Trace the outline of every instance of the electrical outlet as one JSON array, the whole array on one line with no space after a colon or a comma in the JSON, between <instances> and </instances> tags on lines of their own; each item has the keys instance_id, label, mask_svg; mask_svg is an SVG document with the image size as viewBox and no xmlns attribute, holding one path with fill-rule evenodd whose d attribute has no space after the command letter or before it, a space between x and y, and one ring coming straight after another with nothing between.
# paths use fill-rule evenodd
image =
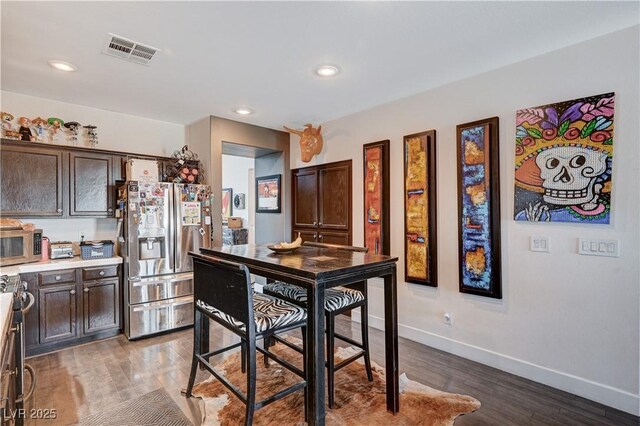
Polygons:
<instances>
[{"instance_id":1,"label":"electrical outlet","mask_svg":"<svg viewBox=\"0 0 640 426\"><path fill-rule=\"evenodd\" d=\"M448 325L452 325L453 322L452 315L450 312L446 312L443 316L443 322Z\"/></svg>"}]
</instances>

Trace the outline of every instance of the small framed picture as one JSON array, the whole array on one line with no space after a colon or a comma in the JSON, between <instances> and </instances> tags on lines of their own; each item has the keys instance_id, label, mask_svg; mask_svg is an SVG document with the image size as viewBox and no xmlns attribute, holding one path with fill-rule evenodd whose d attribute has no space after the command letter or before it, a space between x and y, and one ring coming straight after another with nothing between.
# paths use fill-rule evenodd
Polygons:
<instances>
[{"instance_id":1,"label":"small framed picture","mask_svg":"<svg viewBox=\"0 0 640 426\"><path fill-rule=\"evenodd\" d=\"M222 208L222 214L223 220L228 219L233 213L233 205L232 201L233 197L233 192L232 188L222 188L222 196L221 200Z\"/></svg>"},{"instance_id":2,"label":"small framed picture","mask_svg":"<svg viewBox=\"0 0 640 426\"><path fill-rule=\"evenodd\" d=\"M280 191L281 185L281 175L273 175L256 178L256 213L281 213L281 195Z\"/></svg>"}]
</instances>

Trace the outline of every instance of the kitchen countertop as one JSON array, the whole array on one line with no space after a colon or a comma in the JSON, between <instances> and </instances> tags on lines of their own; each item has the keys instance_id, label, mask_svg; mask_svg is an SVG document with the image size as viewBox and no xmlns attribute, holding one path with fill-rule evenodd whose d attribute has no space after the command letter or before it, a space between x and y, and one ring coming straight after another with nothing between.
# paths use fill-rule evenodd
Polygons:
<instances>
[{"instance_id":1,"label":"kitchen countertop","mask_svg":"<svg viewBox=\"0 0 640 426\"><path fill-rule=\"evenodd\" d=\"M74 258L50 260L4 267L0 266L0 275L14 276L20 274L65 269L71 269L87 267L114 265L123 263L123 258L119 256L115 256L110 258L91 259L83 260L80 256L75 256Z\"/></svg>"}]
</instances>

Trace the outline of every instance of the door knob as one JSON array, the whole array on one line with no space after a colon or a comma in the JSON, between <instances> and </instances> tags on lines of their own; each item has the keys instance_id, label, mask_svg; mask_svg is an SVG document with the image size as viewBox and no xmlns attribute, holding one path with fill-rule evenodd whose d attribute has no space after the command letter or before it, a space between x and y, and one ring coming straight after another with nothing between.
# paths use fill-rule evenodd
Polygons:
<instances>
[{"instance_id":1,"label":"door knob","mask_svg":"<svg viewBox=\"0 0 640 426\"><path fill-rule=\"evenodd\" d=\"M83 292L84 291L86 293L90 292L89 291L89 288L84 288Z\"/></svg>"},{"instance_id":2,"label":"door knob","mask_svg":"<svg viewBox=\"0 0 640 426\"><path fill-rule=\"evenodd\" d=\"M76 294L76 290L71 290L70 293L72 295Z\"/></svg>"},{"instance_id":3,"label":"door knob","mask_svg":"<svg viewBox=\"0 0 640 426\"><path fill-rule=\"evenodd\" d=\"M56 282L57 281L61 280L61 276L60 275L56 275L55 278Z\"/></svg>"},{"instance_id":4,"label":"door knob","mask_svg":"<svg viewBox=\"0 0 640 426\"><path fill-rule=\"evenodd\" d=\"M100 276L104 276L105 274L105 272L101 270L99 273Z\"/></svg>"}]
</instances>

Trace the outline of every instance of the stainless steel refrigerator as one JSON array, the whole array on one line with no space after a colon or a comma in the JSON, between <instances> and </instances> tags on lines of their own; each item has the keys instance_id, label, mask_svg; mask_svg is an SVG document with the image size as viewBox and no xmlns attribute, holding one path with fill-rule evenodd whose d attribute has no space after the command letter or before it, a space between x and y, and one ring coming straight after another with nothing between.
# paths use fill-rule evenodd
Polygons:
<instances>
[{"instance_id":1,"label":"stainless steel refrigerator","mask_svg":"<svg viewBox=\"0 0 640 426\"><path fill-rule=\"evenodd\" d=\"M124 258L124 332L130 340L193 324L193 269L189 251L198 251L200 247L209 247L211 242L211 193L209 185L200 185L129 181L118 190L118 208L122 212L124 242L121 247Z\"/></svg>"}]
</instances>

